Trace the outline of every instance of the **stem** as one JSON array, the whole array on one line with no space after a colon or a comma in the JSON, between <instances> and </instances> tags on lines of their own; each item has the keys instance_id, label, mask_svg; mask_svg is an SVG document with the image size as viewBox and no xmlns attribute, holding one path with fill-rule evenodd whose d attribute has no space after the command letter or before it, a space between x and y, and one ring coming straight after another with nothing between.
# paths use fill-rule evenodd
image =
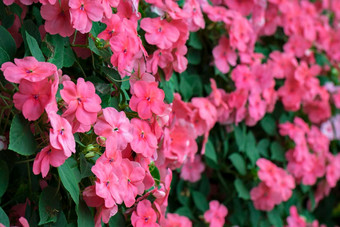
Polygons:
<instances>
[{"instance_id":1,"label":"stem","mask_svg":"<svg viewBox=\"0 0 340 227\"><path fill-rule=\"evenodd\" d=\"M30 194L32 194L32 190L31 177L31 171L30 166L28 161L26 164L27 165L28 179L29 190Z\"/></svg>"},{"instance_id":2,"label":"stem","mask_svg":"<svg viewBox=\"0 0 340 227\"><path fill-rule=\"evenodd\" d=\"M79 67L80 67L81 71L84 76L85 79L86 77L86 75L82 67L78 61L77 59L76 62Z\"/></svg>"},{"instance_id":3,"label":"stem","mask_svg":"<svg viewBox=\"0 0 340 227\"><path fill-rule=\"evenodd\" d=\"M222 185L225 189L227 191L229 191L229 189L226 182L225 181L223 177L219 171L217 171L217 175L219 179L220 180Z\"/></svg>"},{"instance_id":4,"label":"stem","mask_svg":"<svg viewBox=\"0 0 340 227\"><path fill-rule=\"evenodd\" d=\"M16 162L14 163L17 164L28 163L35 160L35 158L31 158L33 159L28 159Z\"/></svg>"}]
</instances>

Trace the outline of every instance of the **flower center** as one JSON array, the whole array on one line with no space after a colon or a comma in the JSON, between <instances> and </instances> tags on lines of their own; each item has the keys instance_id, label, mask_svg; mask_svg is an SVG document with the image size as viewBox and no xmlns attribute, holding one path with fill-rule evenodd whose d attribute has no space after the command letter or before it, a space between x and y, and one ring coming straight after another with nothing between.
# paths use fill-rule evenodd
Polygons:
<instances>
[{"instance_id":1,"label":"flower center","mask_svg":"<svg viewBox=\"0 0 340 227\"><path fill-rule=\"evenodd\" d=\"M144 136L144 132L142 131L140 135L141 139L142 138L146 137Z\"/></svg>"},{"instance_id":2,"label":"flower center","mask_svg":"<svg viewBox=\"0 0 340 227\"><path fill-rule=\"evenodd\" d=\"M149 103L151 99L152 98L148 97L146 99Z\"/></svg>"},{"instance_id":3,"label":"flower center","mask_svg":"<svg viewBox=\"0 0 340 227\"><path fill-rule=\"evenodd\" d=\"M34 94L33 97L36 101L37 100L39 99L39 94Z\"/></svg>"},{"instance_id":4,"label":"flower center","mask_svg":"<svg viewBox=\"0 0 340 227\"><path fill-rule=\"evenodd\" d=\"M159 27L158 30L159 33L162 32L162 27Z\"/></svg>"},{"instance_id":5,"label":"flower center","mask_svg":"<svg viewBox=\"0 0 340 227\"><path fill-rule=\"evenodd\" d=\"M60 135L63 135L64 128L62 128L59 132Z\"/></svg>"},{"instance_id":6,"label":"flower center","mask_svg":"<svg viewBox=\"0 0 340 227\"><path fill-rule=\"evenodd\" d=\"M113 131L115 132L119 131L118 127L116 127L116 129L115 127Z\"/></svg>"},{"instance_id":7,"label":"flower center","mask_svg":"<svg viewBox=\"0 0 340 227\"><path fill-rule=\"evenodd\" d=\"M26 70L26 73L29 74L33 72L33 70Z\"/></svg>"},{"instance_id":8,"label":"flower center","mask_svg":"<svg viewBox=\"0 0 340 227\"><path fill-rule=\"evenodd\" d=\"M107 188L108 186L110 182L111 181L107 181L105 185L106 185Z\"/></svg>"},{"instance_id":9,"label":"flower center","mask_svg":"<svg viewBox=\"0 0 340 227\"><path fill-rule=\"evenodd\" d=\"M77 100L79 105L80 104L82 103L82 99L78 97Z\"/></svg>"},{"instance_id":10,"label":"flower center","mask_svg":"<svg viewBox=\"0 0 340 227\"><path fill-rule=\"evenodd\" d=\"M150 218L149 216L147 217L145 217L144 220L147 224Z\"/></svg>"},{"instance_id":11,"label":"flower center","mask_svg":"<svg viewBox=\"0 0 340 227\"><path fill-rule=\"evenodd\" d=\"M80 7L80 10L84 11L84 5L83 3Z\"/></svg>"}]
</instances>

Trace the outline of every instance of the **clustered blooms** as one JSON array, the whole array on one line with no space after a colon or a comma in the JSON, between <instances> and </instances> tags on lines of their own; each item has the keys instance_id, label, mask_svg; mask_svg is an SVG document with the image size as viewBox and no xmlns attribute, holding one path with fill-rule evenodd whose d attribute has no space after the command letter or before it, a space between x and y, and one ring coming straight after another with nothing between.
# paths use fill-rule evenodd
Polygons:
<instances>
[{"instance_id":1,"label":"clustered blooms","mask_svg":"<svg viewBox=\"0 0 340 227\"><path fill-rule=\"evenodd\" d=\"M261 158L256 161L256 165L261 169L258 172L258 176L261 181L259 185L251 190L250 194L253 201L256 209L268 211L273 210L274 206L279 204L283 201L287 201L292 195L292 191L295 187L294 178L290 175L286 173L283 169L278 167L273 163L266 159Z\"/></svg>"},{"instance_id":2,"label":"clustered blooms","mask_svg":"<svg viewBox=\"0 0 340 227\"><path fill-rule=\"evenodd\" d=\"M290 212L290 216L287 217L287 227L306 227L310 226L315 227L326 227L326 225L321 224L320 226L319 223L317 220L315 220L311 223L307 222L305 217L299 215L296 207L295 206L291 206L289 210Z\"/></svg>"},{"instance_id":3,"label":"clustered blooms","mask_svg":"<svg viewBox=\"0 0 340 227\"><path fill-rule=\"evenodd\" d=\"M109 219L118 212L118 206L122 204L132 209L131 221L133 226L170 226L178 223L184 226L191 226L190 220L175 214L165 214L172 176L171 170L181 168L181 178L193 182L199 181L204 168L201 158L211 130L216 123L224 125L238 124L243 121L249 126L253 126L264 117L267 112L272 112L277 101L281 100L286 111L297 111L302 109L312 123L319 124L331 118L331 103L340 108L340 89L330 85L321 85L317 76L330 70L328 66L321 67L316 64L314 49L325 54L334 66L340 59L339 50L340 44L339 28L330 26L326 15L320 12L335 12L334 25L340 21L339 8L334 1L324 1L320 4L307 1L287 1L269 0L265 3L253 0L241 1L225 1L187 0L181 8L176 1L146 0L157 17L143 19L138 11L139 1L99 0L16 0L25 6L40 2L45 31L51 34L58 34L64 37L76 36L75 40L87 38L86 33L90 32L93 22L103 22L107 28L97 36L105 41L112 53L110 61L121 77L129 77L131 98L128 106L139 115L129 120L125 113L110 107L102 109L101 100L96 93L94 85L82 78L72 81L51 63L38 61L33 57L27 57L2 64L1 69L6 79L10 82L19 84L19 90L13 97L14 106L31 122L40 118L51 126L46 146L37 154L32 171L46 177L51 166L58 167L75 152L75 140L73 134L89 132L92 127L101 147L105 150L91 170L96 176L94 185L87 187L82 194L87 205L96 208L96 225L100 226L102 221L107 224ZM258 159L260 184L250 192L256 209L270 210L276 205L289 199L296 183L312 185L325 175L326 179L319 182L315 197L318 203L340 179L340 156L329 153L329 141L315 125L309 127L302 119L296 118L293 123L280 124L280 134L294 140L295 146L286 153L289 174L266 159ZM204 13L210 21L221 24L224 30L212 52L213 57L212 64L223 74L229 73L235 88L229 92L217 87L216 82L211 78L212 91L208 97L196 97L185 103L179 93L174 94L173 103L166 103L164 91L158 88L161 76L169 80L174 72L181 73L187 69L188 61L186 57L188 50L186 46L190 33L205 28ZM263 54L255 52L255 42L265 36L272 35L281 27L287 39L282 51L272 51L267 60ZM204 214L205 219L212 226L223 226L227 208L212 200L209 211ZM338 121L336 116L322 126L323 132L331 139L338 138ZM157 185L148 168L155 164L160 171L161 178ZM301 220L293 209L288 224ZM21 21L16 17L12 34L18 33ZM203 135L202 151L199 155L196 139ZM61 101L56 103L56 94L60 84L64 85L60 91ZM153 203L145 198L151 194L157 199ZM275 79L282 80L283 86L276 87ZM11 5L15 0L5 0L4 4ZM145 33L145 44L139 35ZM149 45L154 52L146 52ZM83 34L74 34L76 30Z\"/></svg>"}]
</instances>

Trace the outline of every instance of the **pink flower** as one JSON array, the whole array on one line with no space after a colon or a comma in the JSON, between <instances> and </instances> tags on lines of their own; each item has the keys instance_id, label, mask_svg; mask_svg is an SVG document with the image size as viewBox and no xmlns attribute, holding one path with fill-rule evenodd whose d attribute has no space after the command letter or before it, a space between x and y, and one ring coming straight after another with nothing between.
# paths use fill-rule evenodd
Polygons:
<instances>
[{"instance_id":1,"label":"pink flower","mask_svg":"<svg viewBox=\"0 0 340 227\"><path fill-rule=\"evenodd\" d=\"M171 47L178 39L180 34L177 28L165 20L161 20L161 18L145 18L141 20L141 24L140 25L143 30L146 31L145 37L147 42L150 44L156 45L160 48L162 49L166 49L171 48Z\"/></svg>"},{"instance_id":2,"label":"pink flower","mask_svg":"<svg viewBox=\"0 0 340 227\"><path fill-rule=\"evenodd\" d=\"M95 187L96 187L96 194L100 197L104 199L105 207L109 208L112 207L116 206L116 203L121 204L123 200L121 196L120 190L121 186L119 181L119 177L121 173L119 167L120 166L113 166L109 164L105 164L101 162L97 161L95 165L92 168L92 172L96 175L97 179Z\"/></svg>"},{"instance_id":3,"label":"pink flower","mask_svg":"<svg viewBox=\"0 0 340 227\"><path fill-rule=\"evenodd\" d=\"M269 187L263 182L261 182L258 186L254 188L250 191L250 195L256 209L265 211L269 211L273 209L275 205L280 203L281 201L281 196L279 191L273 190L273 188Z\"/></svg>"},{"instance_id":4,"label":"pink flower","mask_svg":"<svg viewBox=\"0 0 340 227\"><path fill-rule=\"evenodd\" d=\"M214 61L216 66L222 73L226 73L229 71L229 67L228 63L233 66L237 65L236 64L237 56L234 50L231 49L229 44L229 40L224 36L222 36L219 41L219 44L213 50Z\"/></svg>"},{"instance_id":5,"label":"pink flower","mask_svg":"<svg viewBox=\"0 0 340 227\"><path fill-rule=\"evenodd\" d=\"M205 168L205 165L203 164L199 155L196 155L194 161L192 161L189 159L188 158L182 167L180 176L181 178L190 182L194 182L198 181L201 177L201 175Z\"/></svg>"},{"instance_id":6,"label":"pink flower","mask_svg":"<svg viewBox=\"0 0 340 227\"><path fill-rule=\"evenodd\" d=\"M154 134L153 134L149 125L146 121L140 120L136 118L131 119L131 123L133 127L133 139L131 143L131 147L136 153L140 153L141 154L145 157L151 157L155 152L157 148L157 140Z\"/></svg>"},{"instance_id":7,"label":"pink flower","mask_svg":"<svg viewBox=\"0 0 340 227\"><path fill-rule=\"evenodd\" d=\"M33 164L33 172L36 176L37 175L41 173L43 178L46 177L47 173L49 172L50 166L51 165L54 167L58 167L62 165L65 161L67 158L62 150L59 150L54 148L49 145L48 145L39 152L36 157Z\"/></svg>"},{"instance_id":8,"label":"pink flower","mask_svg":"<svg viewBox=\"0 0 340 227\"><path fill-rule=\"evenodd\" d=\"M135 202L135 198L139 193L139 195L143 194L145 188L143 182L145 175L145 171L138 162L131 161L128 159L123 159L121 163L120 164L121 170L120 181L120 185L122 188L122 190L120 190L121 196L123 199L126 206L127 207L131 207Z\"/></svg>"},{"instance_id":9,"label":"pink flower","mask_svg":"<svg viewBox=\"0 0 340 227\"><path fill-rule=\"evenodd\" d=\"M158 88L158 83L154 82L137 81L134 85L133 90L134 90L134 94L131 98L129 105L132 110L138 112L138 115L143 119L148 119L152 117L152 113L159 115L163 113L165 109L165 105L163 101L165 96L164 91Z\"/></svg>"},{"instance_id":10,"label":"pink flower","mask_svg":"<svg viewBox=\"0 0 340 227\"><path fill-rule=\"evenodd\" d=\"M122 150L126 148L127 144L131 142L133 137L132 135L130 123L124 112L119 112L115 109L111 107L103 109L103 116L99 117L94 127L95 133L100 136L107 137L105 138L113 137L114 143L117 144L117 149Z\"/></svg>"},{"instance_id":11,"label":"pink flower","mask_svg":"<svg viewBox=\"0 0 340 227\"><path fill-rule=\"evenodd\" d=\"M43 5L41 8L41 14L42 18L46 20L44 25L46 32L50 33L51 34L59 34L63 37L67 37L72 35L74 31L74 29L71 24L71 21L69 11L68 0L61 0L61 2L57 1L54 2L56 3Z\"/></svg>"},{"instance_id":12,"label":"pink flower","mask_svg":"<svg viewBox=\"0 0 340 227\"><path fill-rule=\"evenodd\" d=\"M103 7L100 0L69 0L70 11L71 21L73 28L77 29L80 32L84 34L84 33L88 33L91 29L92 25L92 21L99 21L102 19L104 11Z\"/></svg>"},{"instance_id":13,"label":"pink flower","mask_svg":"<svg viewBox=\"0 0 340 227\"><path fill-rule=\"evenodd\" d=\"M229 34L230 38L230 46L235 49L237 49L242 52L245 52L248 48L252 49L255 41L255 34L248 20L241 16L239 15L234 17L231 25Z\"/></svg>"},{"instance_id":14,"label":"pink flower","mask_svg":"<svg viewBox=\"0 0 340 227\"><path fill-rule=\"evenodd\" d=\"M98 33L98 38L104 39L105 40L109 40L114 36L118 35L121 31L122 30L121 25L121 19L117 14L113 14L110 19L108 19L106 18L101 21L107 25L106 29L99 34Z\"/></svg>"},{"instance_id":15,"label":"pink flower","mask_svg":"<svg viewBox=\"0 0 340 227\"><path fill-rule=\"evenodd\" d=\"M164 227L192 227L192 222L187 217L178 215L178 214L167 213L166 223L165 223Z\"/></svg>"},{"instance_id":16,"label":"pink flower","mask_svg":"<svg viewBox=\"0 0 340 227\"><path fill-rule=\"evenodd\" d=\"M60 92L62 98L67 104L67 110L63 113L63 117L70 118L72 122L75 117L81 124L86 125L90 125L94 123L97 118L97 114L101 109L100 105L101 101L100 97L95 93L95 89L94 85L90 82L85 82L83 78L78 78L76 86L72 81L63 81L64 88Z\"/></svg>"},{"instance_id":17,"label":"pink flower","mask_svg":"<svg viewBox=\"0 0 340 227\"><path fill-rule=\"evenodd\" d=\"M20 83L21 79L25 79L31 82L36 82L41 81L57 72L57 68L54 64L45 62L39 62L33 57L26 57L22 59L14 59L15 64L8 62L4 63L1 67L2 72L3 71L5 79L7 80L14 83Z\"/></svg>"},{"instance_id":18,"label":"pink flower","mask_svg":"<svg viewBox=\"0 0 340 227\"><path fill-rule=\"evenodd\" d=\"M148 200L142 200L142 201L138 203L137 208L132 214L131 218L131 222L133 227L156 227L160 226L155 222L157 221L157 217L156 213L152 207L152 205L150 201Z\"/></svg>"},{"instance_id":19,"label":"pink flower","mask_svg":"<svg viewBox=\"0 0 340 227\"><path fill-rule=\"evenodd\" d=\"M190 1L185 1L185 3L183 7L183 11L188 13L190 15L186 20L189 30L193 32L198 31L201 27L202 29L205 27L205 23L203 15L201 9L201 7L198 0L188 0Z\"/></svg>"},{"instance_id":20,"label":"pink flower","mask_svg":"<svg viewBox=\"0 0 340 227\"><path fill-rule=\"evenodd\" d=\"M52 112L48 114L48 116L52 126L52 129L50 129L50 142L53 148L64 151L65 156L70 157L72 153L75 153L75 142L74 137L72 132L72 128L69 122L64 118L53 112Z\"/></svg>"},{"instance_id":21,"label":"pink flower","mask_svg":"<svg viewBox=\"0 0 340 227\"><path fill-rule=\"evenodd\" d=\"M38 119L44 111L44 109L50 101L51 97L51 84L46 77L44 80L34 83L27 80L21 80L19 87L19 92L15 93L13 97L13 101L16 108L22 111L24 117L30 121L33 121Z\"/></svg>"},{"instance_id":22,"label":"pink flower","mask_svg":"<svg viewBox=\"0 0 340 227\"><path fill-rule=\"evenodd\" d=\"M226 217L228 213L228 209L222 204L221 204L216 200L212 200L214 201L210 201L209 206L209 210L204 213L204 218L207 223L208 221L210 227L221 227L224 225L225 221L225 217Z\"/></svg>"}]
</instances>

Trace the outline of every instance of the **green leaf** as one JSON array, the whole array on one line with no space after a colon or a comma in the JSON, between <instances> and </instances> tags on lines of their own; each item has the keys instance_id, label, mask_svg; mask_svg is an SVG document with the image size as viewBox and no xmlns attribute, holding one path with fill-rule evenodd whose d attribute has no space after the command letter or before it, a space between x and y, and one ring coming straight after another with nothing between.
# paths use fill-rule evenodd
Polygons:
<instances>
[{"instance_id":1,"label":"green leaf","mask_svg":"<svg viewBox=\"0 0 340 227\"><path fill-rule=\"evenodd\" d=\"M247 135L246 142L246 149L245 149L247 157L249 158L252 164L252 166L254 166L257 160L260 156L256 146L256 140L253 133L251 132L250 131Z\"/></svg>"},{"instance_id":2,"label":"green leaf","mask_svg":"<svg viewBox=\"0 0 340 227\"><path fill-rule=\"evenodd\" d=\"M101 57L105 59L109 59L111 56L112 55L108 49L99 49L96 45L92 38L90 36L88 39L89 45L89 49L96 54Z\"/></svg>"},{"instance_id":3,"label":"green leaf","mask_svg":"<svg viewBox=\"0 0 340 227\"><path fill-rule=\"evenodd\" d=\"M30 129L30 127L29 122L22 117L22 115L17 115L13 118L10 129L9 144L9 149L14 151L22 155L24 155L28 156L34 154L36 150L36 142L34 137Z\"/></svg>"},{"instance_id":4,"label":"green leaf","mask_svg":"<svg viewBox=\"0 0 340 227\"><path fill-rule=\"evenodd\" d=\"M270 223L276 227L283 227L283 224L282 219L280 215L279 210L276 208L275 208L269 212L267 212L267 215Z\"/></svg>"},{"instance_id":5,"label":"green leaf","mask_svg":"<svg viewBox=\"0 0 340 227\"><path fill-rule=\"evenodd\" d=\"M317 64L321 66L327 65L331 66L331 65L328 59L325 54L317 52L315 52L315 59Z\"/></svg>"},{"instance_id":6,"label":"green leaf","mask_svg":"<svg viewBox=\"0 0 340 227\"><path fill-rule=\"evenodd\" d=\"M180 75L180 84L179 86L180 92L182 96L184 101L188 101L193 95L193 89L192 84L189 83L187 79L187 77L188 77L186 72L185 72Z\"/></svg>"},{"instance_id":7,"label":"green leaf","mask_svg":"<svg viewBox=\"0 0 340 227\"><path fill-rule=\"evenodd\" d=\"M244 151L245 150L246 140L246 130L244 125L240 125L236 127L235 126L234 131L235 137L238 148L240 151Z\"/></svg>"},{"instance_id":8,"label":"green leaf","mask_svg":"<svg viewBox=\"0 0 340 227\"><path fill-rule=\"evenodd\" d=\"M88 226L95 226L94 219L91 212L86 204L83 200L80 200L79 204L77 207L76 212L78 217L77 222L79 227Z\"/></svg>"},{"instance_id":9,"label":"green leaf","mask_svg":"<svg viewBox=\"0 0 340 227\"><path fill-rule=\"evenodd\" d=\"M14 3L13 4L8 7L10 7L10 11L17 15L20 19L21 17L21 15L23 10L18 4Z\"/></svg>"},{"instance_id":10,"label":"green leaf","mask_svg":"<svg viewBox=\"0 0 340 227\"><path fill-rule=\"evenodd\" d=\"M152 176L155 180L156 184L158 185L160 181L160 174L158 169L153 162L149 165L149 170Z\"/></svg>"},{"instance_id":11,"label":"green leaf","mask_svg":"<svg viewBox=\"0 0 340 227\"><path fill-rule=\"evenodd\" d=\"M0 198L5 193L8 185L9 177L9 172L8 167L5 161L1 160L0 161Z\"/></svg>"},{"instance_id":12,"label":"green leaf","mask_svg":"<svg viewBox=\"0 0 340 227\"><path fill-rule=\"evenodd\" d=\"M13 58L16 52L16 44L13 38L9 32L2 26L0 26L0 47L4 50L5 50L9 57L12 58Z\"/></svg>"},{"instance_id":13,"label":"green leaf","mask_svg":"<svg viewBox=\"0 0 340 227\"><path fill-rule=\"evenodd\" d=\"M177 198L180 203L185 206L187 205L189 201L189 197L187 196L186 195L186 194L182 192L184 188L184 185L185 181L181 179L178 183L176 187L176 192Z\"/></svg>"},{"instance_id":14,"label":"green leaf","mask_svg":"<svg viewBox=\"0 0 340 227\"><path fill-rule=\"evenodd\" d=\"M39 200L39 212L40 220L39 225L42 225L47 223L54 222L54 224L57 220L58 213L60 212L60 198L58 198L57 190L56 189L49 186L44 189L40 195Z\"/></svg>"},{"instance_id":15,"label":"green leaf","mask_svg":"<svg viewBox=\"0 0 340 227\"><path fill-rule=\"evenodd\" d=\"M125 226L126 226L125 220L123 215L121 215L123 214L119 212L117 213L112 217L110 219L108 225L109 223L109 227Z\"/></svg>"},{"instance_id":16,"label":"green leaf","mask_svg":"<svg viewBox=\"0 0 340 227\"><path fill-rule=\"evenodd\" d=\"M55 227L64 227L68 225L66 224L68 224L64 213L61 211L58 215L56 223L51 224L53 225L50 224L50 226Z\"/></svg>"},{"instance_id":17,"label":"green leaf","mask_svg":"<svg viewBox=\"0 0 340 227\"><path fill-rule=\"evenodd\" d=\"M174 87L172 82L171 79L168 81L166 81L162 78L160 85L160 86L163 90L165 94L165 101L168 103L172 103L172 102L174 98Z\"/></svg>"},{"instance_id":18,"label":"green leaf","mask_svg":"<svg viewBox=\"0 0 340 227\"><path fill-rule=\"evenodd\" d=\"M197 32L191 32L190 35L188 43L188 45L196 49L201 50L202 48L202 44L199 37Z\"/></svg>"},{"instance_id":19,"label":"green leaf","mask_svg":"<svg viewBox=\"0 0 340 227\"><path fill-rule=\"evenodd\" d=\"M209 159L216 165L218 164L217 155L214 147L212 142L209 139L206 144L205 151L205 157Z\"/></svg>"},{"instance_id":20,"label":"green leaf","mask_svg":"<svg viewBox=\"0 0 340 227\"><path fill-rule=\"evenodd\" d=\"M209 206L205 195L198 191L194 191L192 192L193 200L194 202L196 207L201 211L204 213L205 211L209 209Z\"/></svg>"},{"instance_id":21,"label":"green leaf","mask_svg":"<svg viewBox=\"0 0 340 227\"><path fill-rule=\"evenodd\" d=\"M52 37L51 35L52 43L53 47L54 47L53 51L53 55L48 61L56 65L58 69L59 69L63 67L64 59L64 38L59 35L53 35Z\"/></svg>"},{"instance_id":22,"label":"green leaf","mask_svg":"<svg viewBox=\"0 0 340 227\"><path fill-rule=\"evenodd\" d=\"M268 150L268 149L270 142L267 138L263 138L265 139L262 139L258 142L257 147L257 149L262 156L267 158L269 157Z\"/></svg>"},{"instance_id":23,"label":"green leaf","mask_svg":"<svg viewBox=\"0 0 340 227\"><path fill-rule=\"evenodd\" d=\"M250 199L250 195L248 190L240 179L237 179L234 181L234 185L238 194L239 197L245 200L249 200Z\"/></svg>"},{"instance_id":24,"label":"green leaf","mask_svg":"<svg viewBox=\"0 0 340 227\"><path fill-rule=\"evenodd\" d=\"M258 226L259 220L260 222L261 215L260 211L255 209L252 203L248 203L248 205L250 212L250 220L252 225L250 226Z\"/></svg>"},{"instance_id":25,"label":"green leaf","mask_svg":"<svg viewBox=\"0 0 340 227\"><path fill-rule=\"evenodd\" d=\"M179 215L188 217L190 219L194 219L194 217L191 211L188 207L184 206L185 207L181 207L176 210L175 213L179 214Z\"/></svg>"},{"instance_id":26,"label":"green leaf","mask_svg":"<svg viewBox=\"0 0 340 227\"><path fill-rule=\"evenodd\" d=\"M1 207L0 208L0 223L6 226L7 227L11 226L10 225L9 219L7 215Z\"/></svg>"},{"instance_id":27,"label":"green leaf","mask_svg":"<svg viewBox=\"0 0 340 227\"><path fill-rule=\"evenodd\" d=\"M270 147L271 153L271 159L277 161L285 162L286 161L285 156L285 151L281 145L277 141L273 141L275 142L272 142Z\"/></svg>"},{"instance_id":28,"label":"green leaf","mask_svg":"<svg viewBox=\"0 0 340 227\"><path fill-rule=\"evenodd\" d=\"M43 62L45 61L45 59L39 46L38 43L34 37L32 37L26 30L26 39L29 49L31 53L38 61Z\"/></svg>"},{"instance_id":29,"label":"green leaf","mask_svg":"<svg viewBox=\"0 0 340 227\"><path fill-rule=\"evenodd\" d=\"M201 52L198 50L191 48L189 48L189 50L187 54L188 63L194 65L198 65L201 61Z\"/></svg>"},{"instance_id":30,"label":"green leaf","mask_svg":"<svg viewBox=\"0 0 340 227\"><path fill-rule=\"evenodd\" d=\"M69 67L73 66L73 65L75 61L75 56L71 47L70 46L66 46L64 50L63 65L63 67Z\"/></svg>"},{"instance_id":31,"label":"green leaf","mask_svg":"<svg viewBox=\"0 0 340 227\"><path fill-rule=\"evenodd\" d=\"M70 158L66 160L64 164L62 166L58 167L58 171L61 181L66 189L70 194L73 200L76 204L77 206L79 203L79 195L80 191L79 189L77 177L75 174L74 170L72 170L71 165L72 164L69 160L73 158L71 156Z\"/></svg>"},{"instance_id":32,"label":"green leaf","mask_svg":"<svg viewBox=\"0 0 340 227\"><path fill-rule=\"evenodd\" d=\"M276 125L275 119L271 116L270 115L266 115L260 122L261 126L265 132L269 135L275 135L277 130Z\"/></svg>"},{"instance_id":33,"label":"green leaf","mask_svg":"<svg viewBox=\"0 0 340 227\"><path fill-rule=\"evenodd\" d=\"M93 21L92 26L90 33L95 37L97 37L99 33L100 33L106 29L106 24L99 22L94 22Z\"/></svg>"},{"instance_id":34,"label":"green leaf","mask_svg":"<svg viewBox=\"0 0 340 227\"><path fill-rule=\"evenodd\" d=\"M10 57L6 51L1 47L0 48L0 66L4 63L10 61Z\"/></svg>"},{"instance_id":35,"label":"green leaf","mask_svg":"<svg viewBox=\"0 0 340 227\"><path fill-rule=\"evenodd\" d=\"M81 179L94 175L93 174L91 170L92 166L93 165L88 162L87 161L84 155L85 154L80 153L80 175Z\"/></svg>"},{"instance_id":36,"label":"green leaf","mask_svg":"<svg viewBox=\"0 0 340 227\"><path fill-rule=\"evenodd\" d=\"M245 175L246 173L245 161L244 160L242 156L238 153L234 153L230 155L229 158L234 166L241 175Z\"/></svg>"}]
</instances>

